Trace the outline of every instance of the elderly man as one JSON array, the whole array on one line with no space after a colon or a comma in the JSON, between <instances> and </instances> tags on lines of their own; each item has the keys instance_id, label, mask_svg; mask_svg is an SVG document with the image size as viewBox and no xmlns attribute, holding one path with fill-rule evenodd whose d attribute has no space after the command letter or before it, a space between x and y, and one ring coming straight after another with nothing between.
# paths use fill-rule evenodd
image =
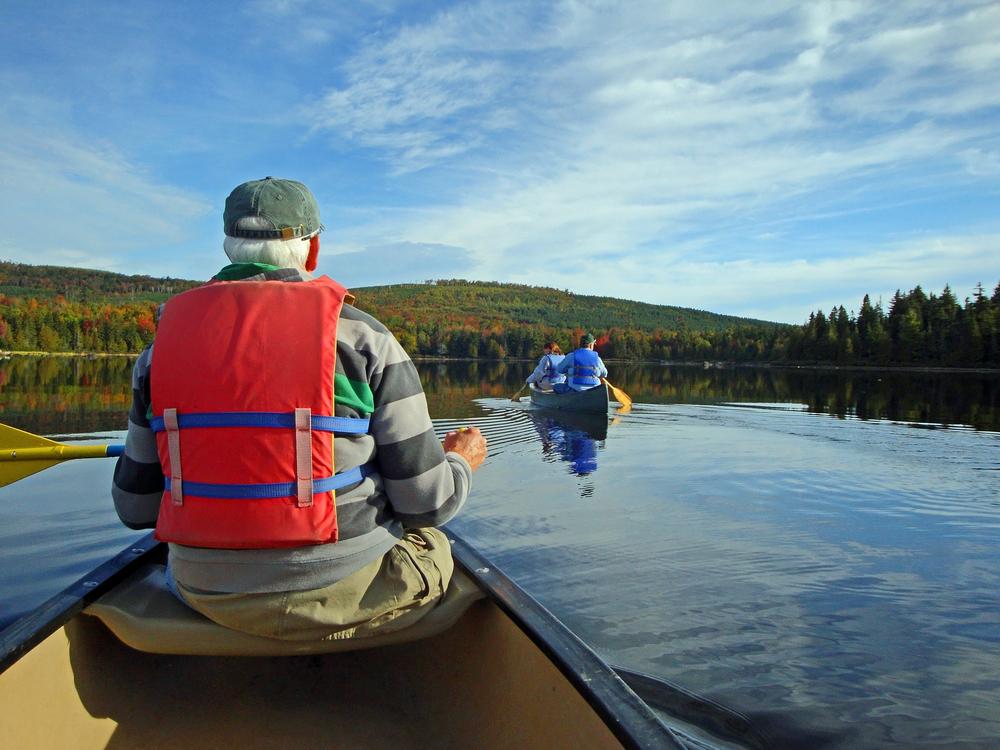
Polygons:
<instances>
[{"instance_id":1,"label":"elderly man","mask_svg":"<svg viewBox=\"0 0 1000 750\"><path fill-rule=\"evenodd\" d=\"M566 375L568 380L563 384L558 384L553 388L558 392L564 392L571 389L577 391L587 390L601 384L601 378L607 377L608 371L599 355L594 349L596 338L591 333L585 333L580 339L580 347L567 355L555 366L555 374L560 375Z\"/></svg>"},{"instance_id":2,"label":"elderly man","mask_svg":"<svg viewBox=\"0 0 1000 750\"><path fill-rule=\"evenodd\" d=\"M238 185L227 198L224 215L225 251L231 262L206 285L171 298L161 310L155 343L136 362L125 452L116 467L112 492L119 518L131 528L156 528L157 537L169 543L168 581L184 602L222 625L263 636L285 639L345 638L399 629L420 619L444 594L453 572L450 544L437 528L458 513L470 490L471 474L484 460L487 443L476 428L449 433L441 444L435 437L416 368L390 332L374 318L352 306L353 296L329 277L314 278L322 228L314 195L300 182L268 177Z\"/></svg>"}]
</instances>

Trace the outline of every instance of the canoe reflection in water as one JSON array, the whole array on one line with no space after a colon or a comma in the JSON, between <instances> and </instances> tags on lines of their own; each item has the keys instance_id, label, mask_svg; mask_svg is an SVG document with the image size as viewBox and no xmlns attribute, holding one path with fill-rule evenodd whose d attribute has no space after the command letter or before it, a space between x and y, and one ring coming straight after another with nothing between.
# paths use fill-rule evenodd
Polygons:
<instances>
[{"instance_id":1,"label":"canoe reflection in water","mask_svg":"<svg viewBox=\"0 0 1000 750\"><path fill-rule=\"evenodd\" d=\"M570 472L579 476L586 476L596 471L598 467L597 453L599 449L603 449L608 429L608 418L606 414L596 414L539 408L535 407L528 413L541 438L543 453L547 461L561 460L568 462Z\"/></svg>"}]
</instances>

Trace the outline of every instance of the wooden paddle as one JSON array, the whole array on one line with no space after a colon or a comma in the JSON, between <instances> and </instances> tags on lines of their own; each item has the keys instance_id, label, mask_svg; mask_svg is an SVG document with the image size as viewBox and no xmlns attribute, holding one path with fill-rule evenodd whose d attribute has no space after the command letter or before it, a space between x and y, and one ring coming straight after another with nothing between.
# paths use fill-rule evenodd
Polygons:
<instances>
[{"instance_id":1,"label":"wooden paddle","mask_svg":"<svg viewBox=\"0 0 1000 750\"><path fill-rule=\"evenodd\" d=\"M622 390L613 385L606 378L601 378L602 382L608 387L614 399L620 403L624 407L631 407L632 403L632 399Z\"/></svg>"},{"instance_id":2,"label":"wooden paddle","mask_svg":"<svg viewBox=\"0 0 1000 750\"><path fill-rule=\"evenodd\" d=\"M44 470L64 461L79 458L94 458L120 456L124 450L124 445L71 445L55 441L2 424L0 424L0 487L11 484L23 478Z\"/></svg>"},{"instance_id":3,"label":"wooden paddle","mask_svg":"<svg viewBox=\"0 0 1000 750\"><path fill-rule=\"evenodd\" d=\"M525 383L514 396L511 397L511 401L518 402L521 396L521 393L528 387L528 383Z\"/></svg>"}]
</instances>

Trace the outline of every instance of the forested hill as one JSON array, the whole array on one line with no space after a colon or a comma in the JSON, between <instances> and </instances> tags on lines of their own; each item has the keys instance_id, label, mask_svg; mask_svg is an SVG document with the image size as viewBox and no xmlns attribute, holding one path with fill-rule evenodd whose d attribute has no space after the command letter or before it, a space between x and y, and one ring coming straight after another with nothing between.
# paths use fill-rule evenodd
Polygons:
<instances>
[{"instance_id":1,"label":"forested hill","mask_svg":"<svg viewBox=\"0 0 1000 750\"><path fill-rule=\"evenodd\" d=\"M474 357L535 356L545 339L556 339L566 348L585 330L602 338L599 345L606 356L657 358L670 354L663 346L653 347L668 334L680 334L694 343L696 335L751 328L761 335L781 327L777 324L670 306L662 306L603 297L575 295L566 291L520 285L452 280L354 289L358 306L384 321L412 354ZM123 275L102 271L0 262L0 350L136 352L149 342L155 330L156 305L175 294L204 282L188 280Z\"/></svg>"},{"instance_id":2,"label":"forested hill","mask_svg":"<svg viewBox=\"0 0 1000 750\"><path fill-rule=\"evenodd\" d=\"M539 324L552 327L576 325L597 331L626 326L649 331L657 329L708 331L748 325L774 326L770 322L716 314L707 311L621 300L608 297L578 295L557 289L501 283L449 280L426 283L363 287L352 291L360 298L359 307L396 314L404 312L407 317L422 319L433 311L435 319L442 324L466 321L472 315L478 322ZM124 275L106 271L54 266L41 266L0 262L0 294L11 297L45 299L61 296L68 300L119 302L130 300L157 302L205 282L143 275Z\"/></svg>"},{"instance_id":3,"label":"forested hill","mask_svg":"<svg viewBox=\"0 0 1000 750\"><path fill-rule=\"evenodd\" d=\"M598 337L597 349L605 359L756 362L891 366L1000 367L1000 283L991 294L980 285L962 303L947 285L939 294L924 292L919 286L904 294L898 291L885 308L864 296L856 315L840 304L828 312L816 311L799 327L696 310L571 293L564 290L501 283L452 280L354 289L357 306L384 321L411 355L483 358L537 357L544 342L552 339L568 350L585 330ZM0 351L138 352L153 339L157 304L173 295L204 282L0 262Z\"/></svg>"},{"instance_id":4,"label":"forested hill","mask_svg":"<svg viewBox=\"0 0 1000 750\"><path fill-rule=\"evenodd\" d=\"M21 264L0 261L0 295L16 298L44 300L61 296L67 300L76 300L105 302L140 301L161 302L171 296L204 282L152 277L145 275L125 275L111 272L70 267Z\"/></svg>"},{"instance_id":5,"label":"forested hill","mask_svg":"<svg viewBox=\"0 0 1000 750\"><path fill-rule=\"evenodd\" d=\"M428 283L365 287L351 290L358 297L357 306L384 318L388 315L399 315L416 320L432 318L441 325L485 323L490 327L516 324L554 328L578 327L599 334L615 327L651 332L658 329L681 331L716 331L735 327L758 326L770 328L780 325L771 322L718 314L689 308L651 304L606 297L574 294L566 290L495 282L476 282L460 280L440 280Z\"/></svg>"},{"instance_id":6,"label":"forested hill","mask_svg":"<svg viewBox=\"0 0 1000 750\"><path fill-rule=\"evenodd\" d=\"M357 296L356 306L377 316L393 331L403 346L413 354L479 358L528 357L537 356L544 342L552 339L567 351L573 348L583 332L592 332L598 339L597 349L606 357L633 359L664 359L691 354L706 337L732 331L753 332L751 338L761 341L786 325L722 315L694 309L656 305L605 297L578 295L550 288L492 282L448 281L359 288L351 291Z\"/></svg>"}]
</instances>

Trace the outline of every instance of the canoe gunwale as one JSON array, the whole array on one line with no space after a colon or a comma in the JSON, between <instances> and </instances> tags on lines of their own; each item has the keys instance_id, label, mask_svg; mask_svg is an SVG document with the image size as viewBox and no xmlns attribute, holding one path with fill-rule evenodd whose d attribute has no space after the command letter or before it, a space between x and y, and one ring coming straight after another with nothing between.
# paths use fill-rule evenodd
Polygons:
<instances>
[{"instance_id":1,"label":"canoe gunwale","mask_svg":"<svg viewBox=\"0 0 1000 750\"><path fill-rule=\"evenodd\" d=\"M141 566L165 556L166 547L155 539L152 532L135 541L116 555L76 581L31 612L16 620L0 632L0 675L39 643L64 625L81 612L92 602L108 591Z\"/></svg>"},{"instance_id":2,"label":"canoe gunwale","mask_svg":"<svg viewBox=\"0 0 1000 750\"><path fill-rule=\"evenodd\" d=\"M454 559L497 606L545 654L626 748L685 748L676 736L616 672L548 610L451 530L445 530L451 540ZM164 561L167 546L159 542L149 532L53 597L0 632L0 674L83 611L87 606L144 565Z\"/></svg>"},{"instance_id":3,"label":"canoe gunwale","mask_svg":"<svg viewBox=\"0 0 1000 750\"><path fill-rule=\"evenodd\" d=\"M564 675L601 718L625 748L685 748L674 733L659 719L653 711L611 667L546 608L482 556L471 546L449 530L454 558L483 589L494 603L521 629Z\"/></svg>"}]
</instances>

